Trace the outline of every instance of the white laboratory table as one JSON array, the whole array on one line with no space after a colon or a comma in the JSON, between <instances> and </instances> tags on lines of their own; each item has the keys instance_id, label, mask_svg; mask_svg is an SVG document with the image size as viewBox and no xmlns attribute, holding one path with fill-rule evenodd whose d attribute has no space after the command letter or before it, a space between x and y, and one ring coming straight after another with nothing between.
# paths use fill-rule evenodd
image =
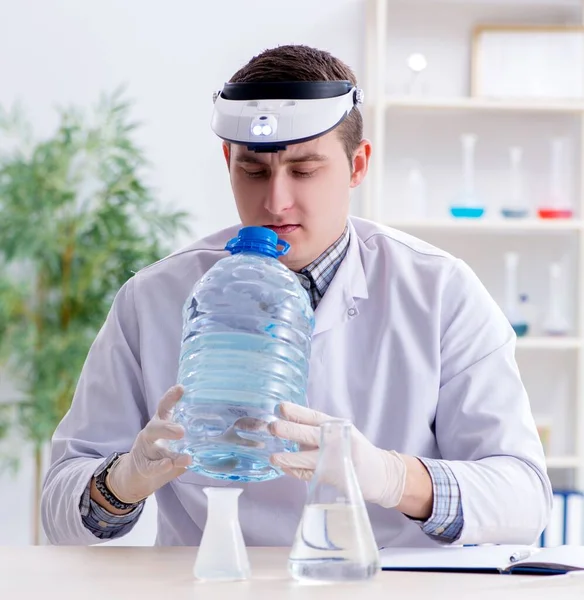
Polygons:
<instances>
[{"instance_id":1,"label":"white laboratory table","mask_svg":"<svg viewBox=\"0 0 584 600\"><path fill-rule=\"evenodd\" d=\"M366 583L327 584L300 584L289 577L286 568L288 548L248 548L253 573L251 579L243 582L215 583L198 581L191 575L197 548L179 547L130 547L108 546L73 547L31 546L27 547L0 547L0 599L116 600L120 599L143 600L293 600L339 600L458 599L539 599L558 600L566 598L584 599L584 575L546 577L507 575L382 572Z\"/></svg>"}]
</instances>

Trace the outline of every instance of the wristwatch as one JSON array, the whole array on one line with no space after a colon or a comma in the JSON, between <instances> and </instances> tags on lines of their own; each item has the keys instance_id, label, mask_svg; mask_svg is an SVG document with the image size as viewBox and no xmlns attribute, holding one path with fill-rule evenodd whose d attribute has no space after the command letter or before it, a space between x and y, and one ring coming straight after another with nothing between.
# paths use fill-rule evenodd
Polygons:
<instances>
[{"instance_id":1,"label":"wristwatch","mask_svg":"<svg viewBox=\"0 0 584 600\"><path fill-rule=\"evenodd\" d=\"M109 472L117 460L121 457L123 453L114 452L108 456L106 460L100 466L94 474L95 484L98 490L109 504L117 509L122 510L132 509L139 505L141 502L131 503L126 503L119 499L108 487L106 483L106 479Z\"/></svg>"}]
</instances>

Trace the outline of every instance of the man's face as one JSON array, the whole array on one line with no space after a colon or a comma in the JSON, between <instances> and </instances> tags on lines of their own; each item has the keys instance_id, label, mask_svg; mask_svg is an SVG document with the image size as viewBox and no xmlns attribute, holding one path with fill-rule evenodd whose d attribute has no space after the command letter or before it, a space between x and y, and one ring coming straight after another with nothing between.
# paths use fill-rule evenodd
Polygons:
<instances>
[{"instance_id":1,"label":"man's face","mask_svg":"<svg viewBox=\"0 0 584 600\"><path fill-rule=\"evenodd\" d=\"M273 229L280 238L290 243L290 252L280 260L290 268L297 271L309 264L330 246L343 232L349 211L350 189L359 185L366 173L371 148L368 141L363 140L354 155L352 169L337 133L333 132L304 143L289 145L286 150L275 153L256 153L241 145L223 145L223 151L229 167L231 182L238 211L243 226L264 226Z\"/></svg>"}]
</instances>

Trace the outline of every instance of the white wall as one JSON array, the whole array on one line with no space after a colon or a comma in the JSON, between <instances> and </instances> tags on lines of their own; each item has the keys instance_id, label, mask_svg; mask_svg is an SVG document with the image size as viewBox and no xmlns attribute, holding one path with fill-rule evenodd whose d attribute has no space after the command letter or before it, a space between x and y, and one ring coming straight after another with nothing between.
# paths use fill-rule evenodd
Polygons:
<instances>
[{"instance_id":1,"label":"white wall","mask_svg":"<svg viewBox=\"0 0 584 600\"><path fill-rule=\"evenodd\" d=\"M153 0L112 0L78 2L74 0L20 1L0 0L0 61L1 66L0 103L7 104L18 98L24 99L40 131L48 131L54 122L53 105L73 103L84 105L91 104L102 90L110 90L127 81L130 95L137 100L135 116L145 124L139 136L155 166L154 182L160 187L162 197L192 211L196 219L197 235L203 235L234 222L236 217L222 163L219 142L210 129L212 93L255 54L268 47L288 43L304 43L330 50L359 71L362 58L363 0L339 0L280 2L261 0L202 2L180 0L164 3Z\"/></svg>"},{"instance_id":2,"label":"white wall","mask_svg":"<svg viewBox=\"0 0 584 600\"><path fill-rule=\"evenodd\" d=\"M278 3L273 0L221 0L213 2L186 0L99 0L0 0L0 105L9 106L18 99L24 103L39 134L47 134L55 124L54 105L91 105L102 91L109 91L127 82L129 95L137 101L134 116L145 124L138 136L154 166L152 181L159 189L161 200L193 213L195 236L200 237L237 221L218 140L210 130L212 95L243 64L265 48L288 43L303 43L329 50L360 72L362 68L364 0L298 0ZM30 526L32 465L26 453L18 478L0 477L0 544L29 544ZM155 528L155 505L151 502L136 530L121 542L125 544L151 544ZM9 393L0 383L0 400Z\"/></svg>"}]
</instances>

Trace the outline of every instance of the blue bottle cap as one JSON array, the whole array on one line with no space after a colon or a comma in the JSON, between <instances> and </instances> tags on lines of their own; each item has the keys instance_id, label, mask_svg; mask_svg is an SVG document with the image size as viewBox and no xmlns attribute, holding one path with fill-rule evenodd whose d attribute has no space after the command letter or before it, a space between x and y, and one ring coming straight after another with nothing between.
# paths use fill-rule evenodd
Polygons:
<instances>
[{"instance_id":1,"label":"blue bottle cap","mask_svg":"<svg viewBox=\"0 0 584 600\"><path fill-rule=\"evenodd\" d=\"M286 254L290 248L290 243L278 238L277 234L269 228L249 226L241 229L238 233L238 237L231 239L224 248L234 254L247 251L251 251L275 258ZM279 245L283 248L281 250L277 249Z\"/></svg>"}]
</instances>

